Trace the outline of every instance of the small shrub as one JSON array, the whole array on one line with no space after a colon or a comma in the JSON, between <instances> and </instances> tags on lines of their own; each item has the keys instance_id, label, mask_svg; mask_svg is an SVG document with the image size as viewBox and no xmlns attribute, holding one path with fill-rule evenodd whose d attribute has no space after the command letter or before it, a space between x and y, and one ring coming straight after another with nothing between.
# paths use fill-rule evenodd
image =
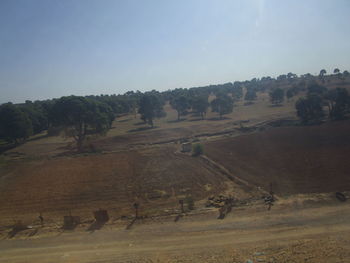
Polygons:
<instances>
[{"instance_id":1,"label":"small shrub","mask_svg":"<svg viewBox=\"0 0 350 263\"><path fill-rule=\"evenodd\" d=\"M193 145L193 150L192 148L193 152L193 156L198 156L204 153L203 146L203 145L198 143Z\"/></svg>"},{"instance_id":2,"label":"small shrub","mask_svg":"<svg viewBox=\"0 0 350 263\"><path fill-rule=\"evenodd\" d=\"M191 195L187 195L189 196L186 196L185 201L186 204L188 209L190 210L194 210L194 200L192 196Z\"/></svg>"}]
</instances>

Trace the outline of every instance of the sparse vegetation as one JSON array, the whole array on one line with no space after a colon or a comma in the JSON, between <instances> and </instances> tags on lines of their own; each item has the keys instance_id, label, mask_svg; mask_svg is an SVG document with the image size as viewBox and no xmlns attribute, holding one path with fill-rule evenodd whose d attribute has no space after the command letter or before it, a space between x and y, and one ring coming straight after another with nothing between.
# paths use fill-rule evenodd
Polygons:
<instances>
[{"instance_id":1,"label":"sparse vegetation","mask_svg":"<svg viewBox=\"0 0 350 263\"><path fill-rule=\"evenodd\" d=\"M195 205L194 200L192 196L193 195L187 195L185 198L185 203L187 207L191 212L192 209L193 211L195 207L193 206Z\"/></svg>"},{"instance_id":2,"label":"sparse vegetation","mask_svg":"<svg viewBox=\"0 0 350 263\"><path fill-rule=\"evenodd\" d=\"M204 149L202 144L198 143L197 143L193 145L193 156L198 156L204 153Z\"/></svg>"}]
</instances>

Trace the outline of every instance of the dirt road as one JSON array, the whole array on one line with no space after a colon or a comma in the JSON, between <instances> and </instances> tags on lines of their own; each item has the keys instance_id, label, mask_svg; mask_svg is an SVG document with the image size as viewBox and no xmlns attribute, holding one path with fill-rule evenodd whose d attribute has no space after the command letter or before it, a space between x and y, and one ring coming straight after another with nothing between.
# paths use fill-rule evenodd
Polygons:
<instances>
[{"instance_id":1,"label":"dirt road","mask_svg":"<svg viewBox=\"0 0 350 263\"><path fill-rule=\"evenodd\" d=\"M258 206L236 209L223 220L218 220L216 211L210 211L183 217L175 223L173 218L157 219L138 222L129 230L119 224L110 224L99 230L92 233L80 228L73 232L59 232L39 233L32 237L16 237L12 239L4 239L0 241L0 262L150 262L246 262L250 260L254 262L350 262L350 205L346 202L341 204L333 203L321 206L307 207L301 207L290 205L277 205L269 212L262 206Z\"/></svg>"}]
</instances>

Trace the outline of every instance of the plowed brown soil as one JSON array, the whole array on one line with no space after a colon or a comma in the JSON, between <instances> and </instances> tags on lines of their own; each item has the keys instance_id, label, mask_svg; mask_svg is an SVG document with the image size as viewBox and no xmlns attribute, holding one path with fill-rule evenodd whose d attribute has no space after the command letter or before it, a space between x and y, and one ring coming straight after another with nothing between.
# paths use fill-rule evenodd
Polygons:
<instances>
[{"instance_id":1,"label":"plowed brown soil","mask_svg":"<svg viewBox=\"0 0 350 263\"><path fill-rule=\"evenodd\" d=\"M103 208L108 209L113 216L132 215L133 211L132 204L139 201L141 214L155 214L165 208L170 209L178 208L178 200L188 195L192 195L195 200L199 200L213 194L217 194L226 190L229 184L233 187L232 182L199 159L191 156L175 152L176 148L172 147L157 147L147 150L108 154L101 154L76 157L66 157L35 161L15 161L1 177L0 205L1 219L24 219L26 214L33 214L32 218L36 218L40 213L57 212L61 215L71 210L79 210L79 215L91 215L94 209Z\"/></svg>"},{"instance_id":2,"label":"plowed brown soil","mask_svg":"<svg viewBox=\"0 0 350 263\"><path fill-rule=\"evenodd\" d=\"M228 169L235 175L257 186L261 186L268 190L271 182L275 193L283 194L324 192L349 190L350 186L350 164L349 160L350 152L350 121L340 121L314 126L284 127L271 129L266 131L207 143L205 149L207 155Z\"/></svg>"}]
</instances>

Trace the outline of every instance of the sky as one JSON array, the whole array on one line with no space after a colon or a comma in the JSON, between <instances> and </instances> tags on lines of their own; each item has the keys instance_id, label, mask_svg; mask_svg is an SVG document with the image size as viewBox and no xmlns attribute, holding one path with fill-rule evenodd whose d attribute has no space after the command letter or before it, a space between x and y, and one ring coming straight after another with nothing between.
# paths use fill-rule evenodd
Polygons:
<instances>
[{"instance_id":1,"label":"sky","mask_svg":"<svg viewBox=\"0 0 350 263\"><path fill-rule=\"evenodd\" d=\"M350 1L344 0L172 0L0 0L0 103L11 101L16 103L28 100L39 100L71 95L112 94L121 94L131 90L147 91L152 89L163 90L201 86L270 76L274 77L291 72L298 74L318 74L323 67L330 73L336 67L342 71L350 69Z\"/></svg>"}]
</instances>

